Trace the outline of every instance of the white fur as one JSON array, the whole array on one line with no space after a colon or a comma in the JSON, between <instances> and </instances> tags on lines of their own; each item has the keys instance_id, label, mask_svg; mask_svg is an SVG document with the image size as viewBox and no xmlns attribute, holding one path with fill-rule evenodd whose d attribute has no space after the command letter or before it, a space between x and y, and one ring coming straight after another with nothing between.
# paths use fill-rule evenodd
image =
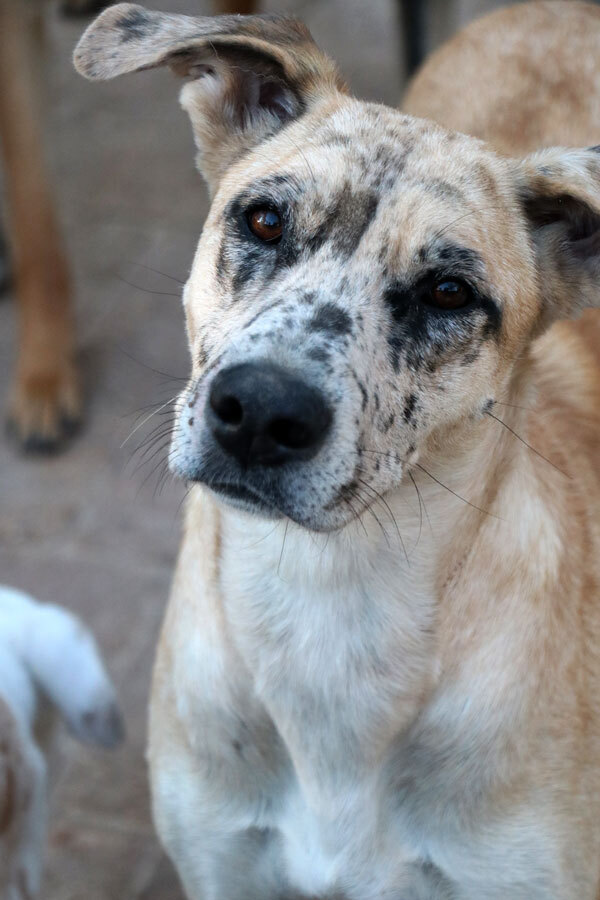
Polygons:
<instances>
[{"instance_id":1,"label":"white fur","mask_svg":"<svg viewBox=\"0 0 600 900\"><path fill-rule=\"evenodd\" d=\"M35 727L41 700L48 700L61 714L74 736L83 741L113 748L123 737L123 728L113 687L92 634L73 614L58 606L38 603L28 595L9 587L0 587L0 695L13 715L19 736L24 770L30 774L29 798L24 804L20 846L13 869L24 879L28 897L39 897L47 817L47 775L45 759L36 742ZM17 883L0 886L0 900L25 900Z\"/></svg>"}]
</instances>

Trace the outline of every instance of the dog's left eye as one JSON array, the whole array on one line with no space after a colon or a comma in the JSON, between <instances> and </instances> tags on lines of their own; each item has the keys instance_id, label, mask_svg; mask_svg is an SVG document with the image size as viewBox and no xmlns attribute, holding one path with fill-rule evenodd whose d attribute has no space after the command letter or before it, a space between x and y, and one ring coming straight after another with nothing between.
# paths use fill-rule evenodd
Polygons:
<instances>
[{"instance_id":1,"label":"dog's left eye","mask_svg":"<svg viewBox=\"0 0 600 900\"><path fill-rule=\"evenodd\" d=\"M265 243L276 243L281 239L283 232L283 222L279 213L275 210L271 208L257 208L248 212L247 219L249 228L255 236Z\"/></svg>"},{"instance_id":2,"label":"dog's left eye","mask_svg":"<svg viewBox=\"0 0 600 900\"><path fill-rule=\"evenodd\" d=\"M472 297L471 291L467 285L460 281L450 280L438 281L433 285L425 297L425 302L434 307L445 310L455 310L465 306L471 301Z\"/></svg>"}]
</instances>

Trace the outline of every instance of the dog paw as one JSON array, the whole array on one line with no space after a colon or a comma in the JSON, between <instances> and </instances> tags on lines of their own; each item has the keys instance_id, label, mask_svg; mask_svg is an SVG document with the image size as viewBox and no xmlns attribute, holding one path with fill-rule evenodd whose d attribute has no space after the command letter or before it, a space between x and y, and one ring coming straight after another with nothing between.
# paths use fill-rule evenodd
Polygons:
<instances>
[{"instance_id":1,"label":"dog paw","mask_svg":"<svg viewBox=\"0 0 600 900\"><path fill-rule=\"evenodd\" d=\"M59 452L80 427L82 412L81 395L78 376L73 365L64 365L63 371L20 375L17 379L9 409L8 422L8 432L25 452L44 454Z\"/></svg>"}]
</instances>

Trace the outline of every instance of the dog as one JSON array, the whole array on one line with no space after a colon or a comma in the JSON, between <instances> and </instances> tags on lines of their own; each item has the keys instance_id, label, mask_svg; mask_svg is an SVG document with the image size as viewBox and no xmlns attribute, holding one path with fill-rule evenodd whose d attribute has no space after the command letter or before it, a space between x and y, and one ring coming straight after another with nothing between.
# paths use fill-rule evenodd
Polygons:
<instances>
[{"instance_id":1,"label":"dog","mask_svg":"<svg viewBox=\"0 0 600 900\"><path fill-rule=\"evenodd\" d=\"M301 23L280 17L191 18L121 3L102 14L83 35L73 56L79 73L96 80L165 65L187 80L181 94L212 203L183 296L193 371L177 403L169 460L172 470L192 484L176 575L157 654L150 712L149 760L156 826L190 900L334 900L596 900L600 893L600 422L600 326L592 314L564 323L599 302L600 150L593 146L596 123L584 111L598 108L600 23L594 6L539 1L477 25L478 42L450 44L434 84L460 84L461 48L473 58L481 116L512 80L511 118L518 122L521 77L547 97L547 83L574 71L582 125L580 148L547 147L520 158L496 153L505 125L491 115L484 122L490 144L429 120L355 98ZM509 66L490 61L490 48L503 53L505 30L515 48ZM480 74L484 63L502 74L502 85ZM534 76L525 76L531 59L544 60ZM536 19L555 23L536 37ZM457 121L468 117L456 95Z\"/></svg>"},{"instance_id":2,"label":"dog","mask_svg":"<svg viewBox=\"0 0 600 900\"><path fill-rule=\"evenodd\" d=\"M38 603L27 595L10 588L0 587L0 900L31 900L40 896L47 820L46 799L47 766L44 751L48 749L54 725L53 709L59 711L70 731L80 741L107 748L114 748L123 740L124 728L112 685L93 636L78 619L62 607Z\"/></svg>"},{"instance_id":3,"label":"dog","mask_svg":"<svg viewBox=\"0 0 600 900\"><path fill-rule=\"evenodd\" d=\"M77 429L81 416L81 389L76 363L74 316L69 271L43 155L40 124L41 116L36 73L40 58L41 4L35 0L25 3L20 0L0 0L0 143L7 190L15 285L19 314L19 343L16 373L9 406L9 427L19 444L29 451L49 451L57 449Z\"/></svg>"}]
</instances>

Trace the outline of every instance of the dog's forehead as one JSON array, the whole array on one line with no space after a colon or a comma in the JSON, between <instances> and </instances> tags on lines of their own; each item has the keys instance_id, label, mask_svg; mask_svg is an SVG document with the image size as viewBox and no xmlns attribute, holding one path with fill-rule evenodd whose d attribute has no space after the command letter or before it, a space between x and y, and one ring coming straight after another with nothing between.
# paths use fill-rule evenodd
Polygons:
<instances>
[{"instance_id":1,"label":"dog's forehead","mask_svg":"<svg viewBox=\"0 0 600 900\"><path fill-rule=\"evenodd\" d=\"M318 216L326 223L353 223L363 237L367 226L373 226L372 235L385 230L390 254L412 254L438 231L453 229L469 241L485 242L485 223L499 218L499 208L512 206L512 198L507 186L507 164L478 140L442 128L429 121L417 119L387 107L347 99L333 108L317 109L251 153L225 180L221 206L238 197L240 203L271 198L275 201L292 201L302 217ZM340 247L350 246L350 238L340 241Z\"/></svg>"}]
</instances>

